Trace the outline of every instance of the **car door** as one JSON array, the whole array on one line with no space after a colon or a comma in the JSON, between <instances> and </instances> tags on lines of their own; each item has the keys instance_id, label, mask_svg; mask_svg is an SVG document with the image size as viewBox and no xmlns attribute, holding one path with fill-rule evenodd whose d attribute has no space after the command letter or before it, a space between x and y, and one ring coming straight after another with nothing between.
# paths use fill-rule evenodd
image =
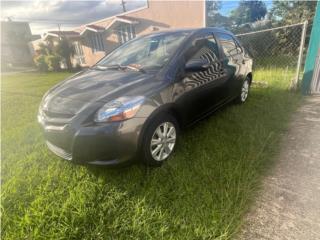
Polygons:
<instances>
[{"instance_id":1,"label":"car door","mask_svg":"<svg viewBox=\"0 0 320 240\"><path fill-rule=\"evenodd\" d=\"M225 84L226 80L223 67L220 59L219 48L213 34L209 33L195 37L185 51L183 65L182 69L188 61L199 59L206 59L209 63L209 67L206 69L201 71L189 73L183 72L178 76L176 89L180 90L179 98L177 100L178 105L182 108L187 119L193 121L210 111L222 101L227 96L227 90Z\"/></svg>"},{"instance_id":2,"label":"car door","mask_svg":"<svg viewBox=\"0 0 320 240\"><path fill-rule=\"evenodd\" d=\"M221 62L222 62L227 78L228 98L232 98L237 95L241 86L243 75L243 68L245 67L245 63L243 57L243 50L231 35L226 33L219 32L215 33L216 40L217 39L222 50Z\"/></svg>"}]
</instances>

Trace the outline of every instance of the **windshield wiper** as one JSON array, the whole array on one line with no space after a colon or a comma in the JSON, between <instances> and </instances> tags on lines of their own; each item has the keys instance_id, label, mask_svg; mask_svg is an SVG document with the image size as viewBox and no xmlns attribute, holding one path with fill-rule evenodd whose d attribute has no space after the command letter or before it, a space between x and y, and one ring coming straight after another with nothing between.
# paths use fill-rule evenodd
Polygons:
<instances>
[{"instance_id":1,"label":"windshield wiper","mask_svg":"<svg viewBox=\"0 0 320 240\"><path fill-rule=\"evenodd\" d=\"M108 67L100 65L95 65L90 68L92 69L99 70L103 71L109 69Z\"/></svg>"},{"instance_id":2,"label":"windshield wiper","mask_svg":"<svg viewBox=\"0 0 320 240\"><path fill-rule=\"evenodd\" d=\"M125 65L127 66L122 66L122 67L136 71L138 71L142 73L145 73L146 72L143 68L134 66L132 65Z\"/></svg>"},{"instance_id":3,"label":"windshield wiper","mask_svg":"<svg viewBox=\"0 0 320 240\"><path fill-rule=\"evenodd\" d=\"M121 70L128 69L141 72L141 73L145 73L145 70L142 68L137 67L132 65L126 65L115 64L111 65L96 65L92 68L99 70L105 70L112 69Z\"/></svg>"}]
</instances>

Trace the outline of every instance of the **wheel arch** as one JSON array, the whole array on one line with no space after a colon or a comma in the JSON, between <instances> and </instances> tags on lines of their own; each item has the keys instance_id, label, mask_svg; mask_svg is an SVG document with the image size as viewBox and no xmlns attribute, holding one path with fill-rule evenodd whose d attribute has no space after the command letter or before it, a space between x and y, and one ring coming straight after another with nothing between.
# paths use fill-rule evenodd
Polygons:
<instances>
[{"instance_id":1,"label":"wheel arch","mask_svg":"<svg viewBox=\"0 0 320 240\"><path fill-rule=\"evenodd\" d=\"M138 144L138 151L142 150L141 149L141 146L143 142L143 137L145 136L145 132L146 132L152 120L158 116L159 114L163 114L164 113L169 114L175 118L177 120L179 129L181 129L182 128L184 124L183 119L177 107L172 103L167 103L169 104L165 104L154 110L146 120L142 127L139 137Z\"/></svg>"},{"instance_id":2,"label":"wheel arch","mask_svg":"<svg viewBox=\"0 0 320 240\"><path fill-rule=\"evenodd\" d=\"M250 78L249 79L250 86L252 83L253 77L252 72L249 72L246 77Z\"/></svg>"}]
</instances>

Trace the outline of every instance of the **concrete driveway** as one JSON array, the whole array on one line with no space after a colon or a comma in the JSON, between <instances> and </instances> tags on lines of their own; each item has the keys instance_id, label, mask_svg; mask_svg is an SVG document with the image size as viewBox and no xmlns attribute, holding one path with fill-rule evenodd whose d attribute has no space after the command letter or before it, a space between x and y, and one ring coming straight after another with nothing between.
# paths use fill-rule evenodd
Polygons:
<instances>
[{"instance_id":1,"label":"concrete driveway","mask_svg":"<svg viewBox=\"0 0 320 240\"><path fill-rule=\"evenodd\" d=\"M282 150L275 167L271 170L269 175L265 178L261 194L256 200L255 205L249 213L240 235L240 239L251 240L265 239L276 240L281 239L300 240L304 239L309 240L320 240L320 95L317 96L307 97L292 121L289 132L284 139Z\"/></svg>"}]
</instances>

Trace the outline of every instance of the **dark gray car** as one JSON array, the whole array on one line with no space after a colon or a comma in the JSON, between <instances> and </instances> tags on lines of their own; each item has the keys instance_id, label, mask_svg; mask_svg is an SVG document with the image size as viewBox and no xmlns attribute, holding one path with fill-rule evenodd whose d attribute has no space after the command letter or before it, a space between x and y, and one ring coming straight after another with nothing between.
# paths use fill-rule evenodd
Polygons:
<instances>
[{"instance_id":1,"label":"dark gray car","mask_svg":"<svg viewBox=\"0 0 320 240\"><path fill-rule=\"evenodd\" d=\"M252 79L252 59L234 36L229 32L214 28L182 30L166 32L159 32L135 39L121 46L105 57L88 70L78 73L55 86L46 93L40 105L38 119L44 130L45 139L49 149L62 158L78 163L85 163L99 165L116 165L128 162L133 159L140 159L149 165L158 166L171 155L175 147L181 129L208 115L230 101L235 100L241 103L246 101Z\"/></svg>"}]
</instances>

